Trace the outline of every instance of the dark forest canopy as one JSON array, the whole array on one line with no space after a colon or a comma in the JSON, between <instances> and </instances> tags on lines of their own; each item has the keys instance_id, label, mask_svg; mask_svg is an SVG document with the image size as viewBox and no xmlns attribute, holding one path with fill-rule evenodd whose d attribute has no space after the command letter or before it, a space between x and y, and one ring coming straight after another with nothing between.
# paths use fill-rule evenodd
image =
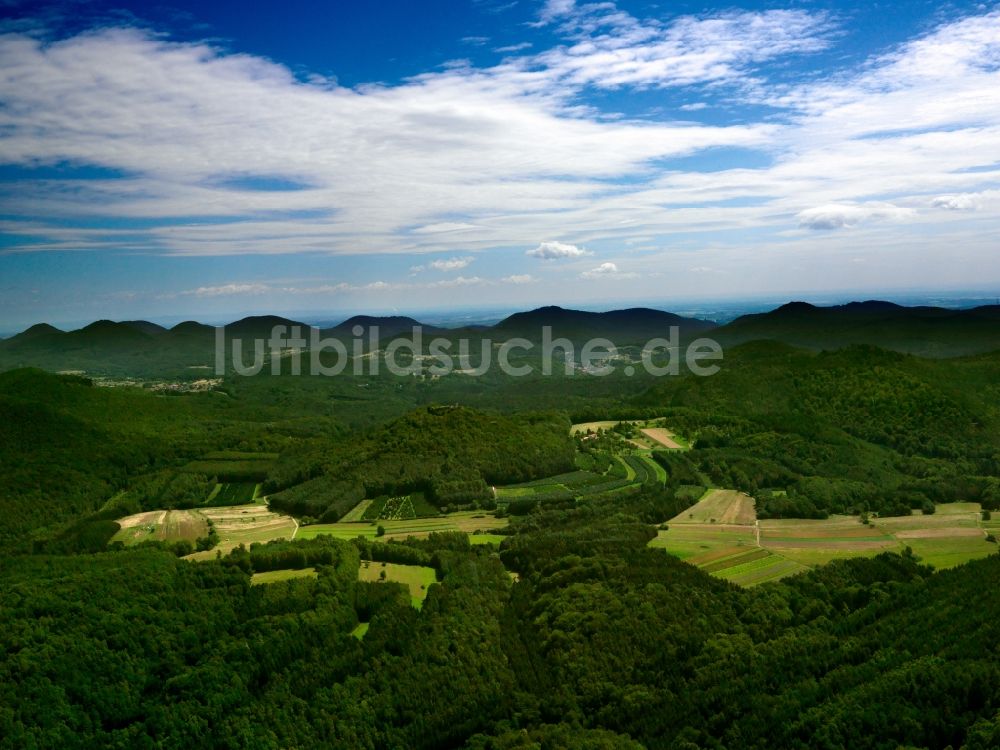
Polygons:
<instances>
[{"instance_id":1,"label":"dark forest canopy","mask_svg":"<svg viewBox=\"0 0 1000 750\"><path fill-rule=\"evenodd\" d=\"M0 580L2 596L0 728L3 746L137 746L153 739L162 746L274 747L330 745L348 747L551 747L752 748L799 747L994 747L1000 730L1000 665L993 654L1000 621L997 598L985 583L1000 576L998 556L935 575L904 554L840 562L778 584L743 591L644 545L650 536L645 519L674 512L678 500L646 493L588 502L575 510L536 514L496 555L450 544L439 552L441 576L418 613L393 585L356 582L357 552L350 543L331 540L286 544L215 562L191 564L153 550L66 557L32 556L10 559ZM315 564L319 577L250 587L249 572L278 565ZM370 623L363 641L350 634L361 618ZM518 569L522 580L513 586L500 560Z\"/></svg>"},{"instance_id":2,"label":"dark forest canopy","mask_svg":"<svg viewBox=\"0 0 1000 750\"><path fill-rule=\"evenodd\" d=\"M721 373L712 377L396 378L229 378L207 392L173 394L135 387L100 388L87 378L23 369L0 374L0 458L7 480L0 490L0 747L225 747L712 748L990 748L1000 746L1000 662L997 658L999 556L935 573L909 552L836 562L778 582L742 590L648 545L660 525L687 509L707 486L739 488L756 496L758 516L818 517L835 512L907 513L952 500L1000 505L1000 355L930 360L864 346L816 353L772 341L728 348ZM116 517L142 509L188 506L215 485L219 456L260 456L254 475L275 508L331 522L364 497L413 491L438 506L490 503L492 484L533 484L547 477L591 475L593 492L539 493L504 530L500 547L474 545L457 532L408 541L318 539L274 542L194 564L156 546L104 549ZM693 446L689 451L654 451L648 464L613 450L628 450L622 434L570 438L572 422L660 418ZM402 583L358 581L359 559L373 565L422 565L436 576L419 611ZM305 568L316 575L251 586L252 573ZM648 481L622 481L610 467L644 467ZM167 335L139 325L137 335Z\"/></svg>"}]
</instances>

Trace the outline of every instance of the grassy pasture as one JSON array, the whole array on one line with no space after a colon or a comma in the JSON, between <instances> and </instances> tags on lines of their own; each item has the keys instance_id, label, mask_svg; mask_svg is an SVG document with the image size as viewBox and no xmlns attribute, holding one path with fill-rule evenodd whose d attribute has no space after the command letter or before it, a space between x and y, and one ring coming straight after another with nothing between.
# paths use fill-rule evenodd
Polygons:
<instances>
[{"instance_id":1,"label":"grassy pasture","mask_svg":"<svg viewBox=\"0 0 1000 750\"><path fill-rule=\"evenodd\" d=\"M485 534L469 534L469 541L471 545L483 545L488 544L496 546L499 546L505 538L505 535L483 533Z\"/></svg>"},{"instance_id":2,"label":"grassy pasture","mask_svg":"<svg viewBox=\"0 0 1000 750\"><path fill-rule=\"evenodd\" d=\"M715 525L678 524L670 526L669 530L660 530L657 537L650 542L650 546L662 548L681 559L695 559L707 554L724 550L735 552L742 548L755 547L755 532L752 527L729 525Z\"/></svg>"},{"instance_id":3,"label":"grassy pasture","mask_svg":"<svg viewBox=\"0 0 1000 750\"><path fill-rule=\"evenodd\" d=\"M129 546L148 541L158 541L171 542L185 540L193 542L197 539L208 535L207 521L201 512L189 510L158 510L133 515L118 520L120 530L112 537L111 542L119 541Z\"/></svg>"},{"instance_id":4,"label":"grassy pasture","mask_svg":"<svg viewBox=\"0 0 1000 750\"><path fill-rule=\"evenodd\" d=\"M251 577L251 585L258 585L279 582L297 578L310 577L314 578L318 575L315 568L309 568L268 571L259 573L254 573Z\"/></svg>"},{"instance_id":5,"label":"grassy pasture","mask_svg":"<svg viewBox=\"0 0 1000 750\"><path fill-rule=\"evenodd\" d=\"M427 590L436 580L436 574L433 568L422 566L362 561L359 570L358 580L376 582L383 580L400 583L407 585L410 592L411 604L416 608L420 609L427 594Z\"/></svg>"},{"instance_id":6,"label":"grassy pasture","mask_svg":"<svg viewBox=\"0 0 1000 750\"><path fill-rule=\"evenodd\" d=\"M372 499L365 499L360 501L357 505L341 517L340 522L355 522L362 521L366 512L373 501Z\"/></svg>"},{"instance_id":7,"label":"grassy pasture","mask_svg":"<svg viewBox=\"0 0 1000 750\"><path fill-rule=\"evenodd\" d=\"M657 482L662 485L666 483L668 477L665 468L655 460L648 454L640 454L640 458L649 466Z\"/></svg>"}]
</instances>

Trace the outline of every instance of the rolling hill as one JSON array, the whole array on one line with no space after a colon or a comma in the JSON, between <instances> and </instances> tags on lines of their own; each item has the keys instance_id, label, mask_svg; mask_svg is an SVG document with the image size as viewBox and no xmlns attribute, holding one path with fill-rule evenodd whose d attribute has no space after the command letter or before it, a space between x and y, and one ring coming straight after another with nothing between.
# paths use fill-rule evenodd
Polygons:
<instances>
[{"instance_id":1,"label":"rolling hill","mask_svg":"<svg viewBox=\"0 0 1000 750\"><path fill-rule=\"evenodd\" d=\"M888 302L875 300L828 307L819 307L803 302L792 302L769 312L743 316L715 330L713 336L727 346L755 340L769 339L811 349L836 349L855 344L864 344L925 357L949 357L981 353L1000 349L1000 306L985 306L964 310L956 310L934 307L906 307Z\"/></svg>"},{"instance_id":2,"label":"rolling hill","mask_svg":"<svg viewBox=\"0 0 1000 750\"><path fill-rule=\"evenodd\" d=\"M551 326L553 338L566 337L577 343L596 336L609 339L619 346L641 344L654 338L668 338L672 327L679 327L682 342L708 335L728 347L759 340L772 340L812 350L835 350L854 345L867 345L928 358L965 356L1000 350L1000 305L961 310L932 307L908 307L875 300L821 308L805 302L791 302L769 312L742 316L725 325L648 308L592 312L549 306L513 314L493 326L446 329L425 325L412 317L356 315L322 331L322 336L350 340L359 325L365 339L371 327L378 326L381 341L408 335L414 327L421 326L425 336L490 338L499 343L517 336L539 342L544 326ZM201 370L214 364L215 327L188 320L168 330L152 322L99 320L78 330L64 331L42 322L0 343L0 371L28 365L50 370L78 369L97 374L126 375L191 375L192 368ZM298 327L307 338L310 325L280 316L248 316L225 326L226 339L268 339L274 326Z\"/></svg>"},{"instance_id":3,"label":"rolling hill","mask_svg":"<svg viewBox=\"0 0 1000 750\"><path fill-rule=\"evenodd\" d=\"M668 338L672 326L679 326L682 339L707 333L717 326L709 321L683 317L672 313L646 308L634 308L602 312L592 312L568 309L556 306L548 306L526 312L516 313L499 322L490 331L508 336L521 336L535 340L540 338L543 326L551 326L554 337L561 336L576 340L583 338L596 337L609 338L617 344L640 343L656 337Z\"/></svg>"}]
</instances>

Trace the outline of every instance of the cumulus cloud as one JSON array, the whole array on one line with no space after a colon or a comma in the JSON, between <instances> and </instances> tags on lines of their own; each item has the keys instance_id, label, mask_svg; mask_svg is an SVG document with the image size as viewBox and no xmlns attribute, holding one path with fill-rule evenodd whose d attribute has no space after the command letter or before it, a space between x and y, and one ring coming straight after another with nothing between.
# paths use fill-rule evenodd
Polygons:
<instances>
[{"instance_id":1,"label":"cumulus cloud","mask_svg":"<svg viewBox=\"0 0 1000 750\"><path fill-rule=\"evenodd\" d=\"M502 282L510 284L521 285L534 283L538 281L537 279L530 274L515 274L503 278Z\"/></svg>"},{"instance_id":2,"label":"cumulus cloud","mask_svg":"<svg viewBox=\"0 0 1000 750\"><path fill-rule=\"evenodd\" d=\"M594 254L591 252L575 245L556 241L543 241L534 249L527 251L526 255L545 260L572 258L578 258Z\"/></svg>"},{"instance_id":3,"label":"cumulus cloud","mask_svg":"<svg viewBox=\"0 0 1000 750\"><path fill-rule=\"evenodd\" d=\"M636 273L628 272L620 272L618 266L613 262L605 262L592 269L585 271L580 274L580 278L587 279L629 279L638 277Z\"/></svg>"},{"instance_id":4,"label":"cumulus cloud","mask_svg":"<svg viewBox=\"0 0 1000 750\"><path fill-rule=\"evenodd\" d=\"M456 257L448 259L439 259L429 263L429 267L435 270L448 272L462 269L467 267L473 262L474 258L470 257Z\"/></svg>"},{"instance_id":5,"label":"cumulus cloud","mask_svg":"<svg viewBox=\"0 0 1000 750\"><path fill-rule=\"evenodd\" d=\"M862 205L846 204L829 204L804 210L798 214L799 226L814 230L832 230L848 228L873 220L899 220L909 218L915 215L914 209L901 207L888 203L870 203Z\"/></svg>"}]
</instances>

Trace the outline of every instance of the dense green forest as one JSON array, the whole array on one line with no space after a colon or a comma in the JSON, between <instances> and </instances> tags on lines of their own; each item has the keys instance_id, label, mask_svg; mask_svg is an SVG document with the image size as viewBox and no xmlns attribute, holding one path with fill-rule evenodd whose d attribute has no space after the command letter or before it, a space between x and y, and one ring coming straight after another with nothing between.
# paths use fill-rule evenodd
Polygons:
<instances>
[{"instance_id":1,"label":"dense green forest","mask_svg":"<svg viewBox=\"0 0 1000 750\"><path fill-rule=\"evenodd\" d=\"M518 748L531 747L771 748L776 747L994 747L1000 735L1000 665L994 655L1000 612L989 582L1000 576L998 556L935 575L905 555L839 562L779 584L741 590L646 546L652 520L671 515L684 504L664 491L593 499L571 509L528 516L497 554L456 544L449 537L399 546L402 559L434 560L440 578L418 613L393 584L356 582L357 560L366 547L329 539L256 548L216 562L191 564L151 549L81 556L23 556L7 561L2 578L0 733L4 747L289 746ZM319 576L250 587L251 571L314 565ZM363 641L349 635L362 617L370 625ZM513 585L503 566L519 572L520 582Z\"/></svg>"},{"instance_id":2,"label":"dense green forest","mask_svg":"<svg viewBox=\"0 0 1000 750\"><path fill-rule=\"evenodd\" d=\"M836 512L900 514L950 501L979 502L987 511L1000 503L1000 354L934 361L862 346L818 353L760 341L727 350L724 368L715 377L463 377L230 378L205 393L164 393L136 387L99 387L86 378L22 369L0 374L0 456L7 480L0 491L0 747L60 747L659 748L990 748L1000 746L999 604L990 584L1000 578L998 555L935 573L909 552L837 562L750 590L722 581L648 544L665 522L688 508L707 486L739 488L755 496L758 517L820 517ZM272 507L307 521L336 521L361 499L410 492L433 508L491 507L494 485L517 486L529 494L509 503L510 526L495 530L499 546L471 544L466 533L437 533L409 541L320 537L249 546L196 564L165 544L107 545L118 517L139 511L205 506L219 482L260 484ZM626 427L586 439L569 436L572 422L655 418L685 437L692 449L633 456ZM437 579L417 610L403 583L358 581L359 561L431 568ZM251 586L253 573L309 568L315 575ZM561 492L531 491L555 483Z\"/></svg>"},{"instance_id":3,"label":"dense green forest","mask_svg":"<svg viewBox=\"0 0 1000 750\"><path fill-rule=\"evenodd\" d=\"M515 483L557 474L573 467L574 453L568 434L570 424L564 415L540 414L510 417L484 414L460 406L419 409L360 439L348 442L315 441L306 449L287 456L271 473L265 489L272 493L271 506L298 515L318 517L322 521L336 521L362 498L421 491L438 507L449 508L490 505L493 497L489 485Z\"/></svg>"}]
</instances>

